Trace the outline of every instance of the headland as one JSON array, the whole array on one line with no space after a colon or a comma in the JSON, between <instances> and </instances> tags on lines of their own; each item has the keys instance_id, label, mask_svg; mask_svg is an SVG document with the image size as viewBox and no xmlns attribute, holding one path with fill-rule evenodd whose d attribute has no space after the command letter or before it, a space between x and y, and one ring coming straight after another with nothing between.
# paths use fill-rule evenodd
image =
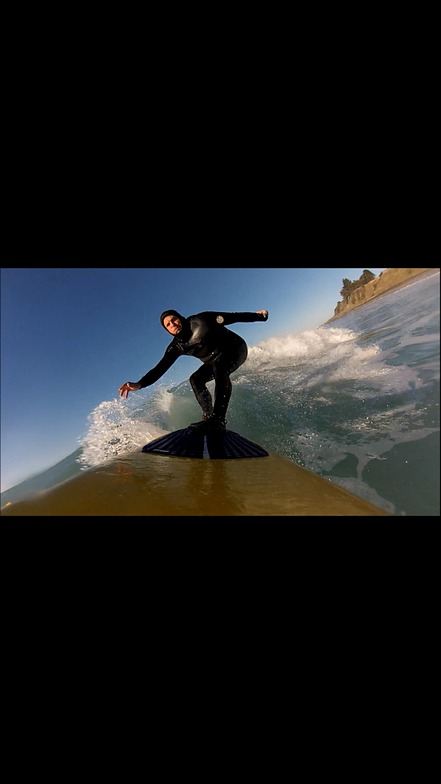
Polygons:
<instances>
[{"instance_id":1,"label":"headland","mask_svg":"<svg viewBox=\"0 0 441 784\"><path fill-rule=\"evenodd\" d=\"M430 276L439 272L441 268L387 268L371 281L356 288L347 296L342 301L338 302L333 315L326 323L330 323L352 310L360 307L385 294L406 286L411 282L415 282L417 279Z\"/></svg>"}]
</instances>

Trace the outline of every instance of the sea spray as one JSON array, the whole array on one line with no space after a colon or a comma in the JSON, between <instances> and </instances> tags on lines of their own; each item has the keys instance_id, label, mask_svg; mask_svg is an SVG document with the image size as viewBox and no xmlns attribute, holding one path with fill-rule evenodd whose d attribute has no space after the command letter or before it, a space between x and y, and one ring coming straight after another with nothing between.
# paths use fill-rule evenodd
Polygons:
<instances>
[{"instance_id":1,"label":"sea spray","mask_svg":"<svg viewBox=\"0 0 441 784\"><path fill-rule=\"evenodd\" d=\"M160 395L152 405L142 407L138 404L118 399L101 402L89 415L88 419L90 423L87 433L80 441L82 448L78 461L84 469L97 465L113 457L136 450L140 450L145 443L168 432L157 421L164 422L164 409ZM157 422L146 420L146 409Z\"/></svg>"}]
</instances>

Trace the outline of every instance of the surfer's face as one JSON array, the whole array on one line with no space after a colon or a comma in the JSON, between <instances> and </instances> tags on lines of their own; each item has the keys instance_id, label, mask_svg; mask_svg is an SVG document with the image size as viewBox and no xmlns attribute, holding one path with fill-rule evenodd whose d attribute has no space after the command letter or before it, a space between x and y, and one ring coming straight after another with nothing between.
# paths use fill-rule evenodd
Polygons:
<instances>
[{"instance_id":1,"label":"surfer's face","mask_svg":"<svg viewBox=\"0 0 441 784\"><path fill-rule=\"evenodd\" d=\"M163 322L164 326L169 333L175 335L179 333L182 329L182 324L180 318L173 315L169 315L165 317Z\"/></svg>"}]
</instances>

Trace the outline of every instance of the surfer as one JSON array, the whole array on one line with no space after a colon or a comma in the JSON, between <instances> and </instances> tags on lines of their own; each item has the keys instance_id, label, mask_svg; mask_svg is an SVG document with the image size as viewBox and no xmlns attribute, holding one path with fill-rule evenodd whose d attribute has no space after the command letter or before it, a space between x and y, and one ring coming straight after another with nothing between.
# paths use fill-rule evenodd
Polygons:
<instances>
[{"instance_id":1,"label":"surfer","mask_svg":"<svg viewBox=\"0 0 441 784\"><path fill-rule=\"evenodd\" d=\"M225 417L232 391L230 375L245 362L248 352L247 343L238 335L225 326L239 322L268 321L268 311L235 313L208 311L185 317L174 309L164 310L160 317L160 323L173 337L161 360L137 382L126 382L119 387L119 396L127 399L129 392L134 392L154 384L173 364L182 355L194 356L202 361L203 365L191 375L189 380L196 398L202 410L202 422L190 424L191 428L206 428L225 431L226 425ZM214 404L211 394L206 385L211 379L215 379Z\"/></svg>"}]
</instances>

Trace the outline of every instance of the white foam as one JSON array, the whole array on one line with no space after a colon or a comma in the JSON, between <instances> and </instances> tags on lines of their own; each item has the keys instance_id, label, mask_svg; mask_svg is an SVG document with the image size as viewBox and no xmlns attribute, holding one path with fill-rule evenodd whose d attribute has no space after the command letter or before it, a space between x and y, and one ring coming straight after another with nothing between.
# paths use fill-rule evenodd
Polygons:
<instances>
[{"instance_id":1,"label":"white foam","mask_svg":"<svg viewBox=\"0 0 441 784\"><path fill-rule=\"evenodd\" d=\"M113 457L139 449L148 442L168 432L152 422L144 421L139 415L139 407L130 404L128 400L115 399L110 401L103 401L87 416L90 423L87 433L79 442L83 449L78 461L85 468L93 467Z\"/></svg>"},{"instance_id":2,"label":"white foam","mask_svg":"<svg viewBox=\"0 0 441 784\"><path fill-rule=\"evenodd\" d=\"M296 362L307 359L310 361L323 356L330 350L340 345L354 341L356 336L351 330L334 328L326 330L322 327L317 329L304 331L298 335L289 334L280 338L274 337L264 341L256 346L249 348L246 366L250 371L263 368L268 369L279 366L288 362Z\"/></svg>"}]
</instances>

